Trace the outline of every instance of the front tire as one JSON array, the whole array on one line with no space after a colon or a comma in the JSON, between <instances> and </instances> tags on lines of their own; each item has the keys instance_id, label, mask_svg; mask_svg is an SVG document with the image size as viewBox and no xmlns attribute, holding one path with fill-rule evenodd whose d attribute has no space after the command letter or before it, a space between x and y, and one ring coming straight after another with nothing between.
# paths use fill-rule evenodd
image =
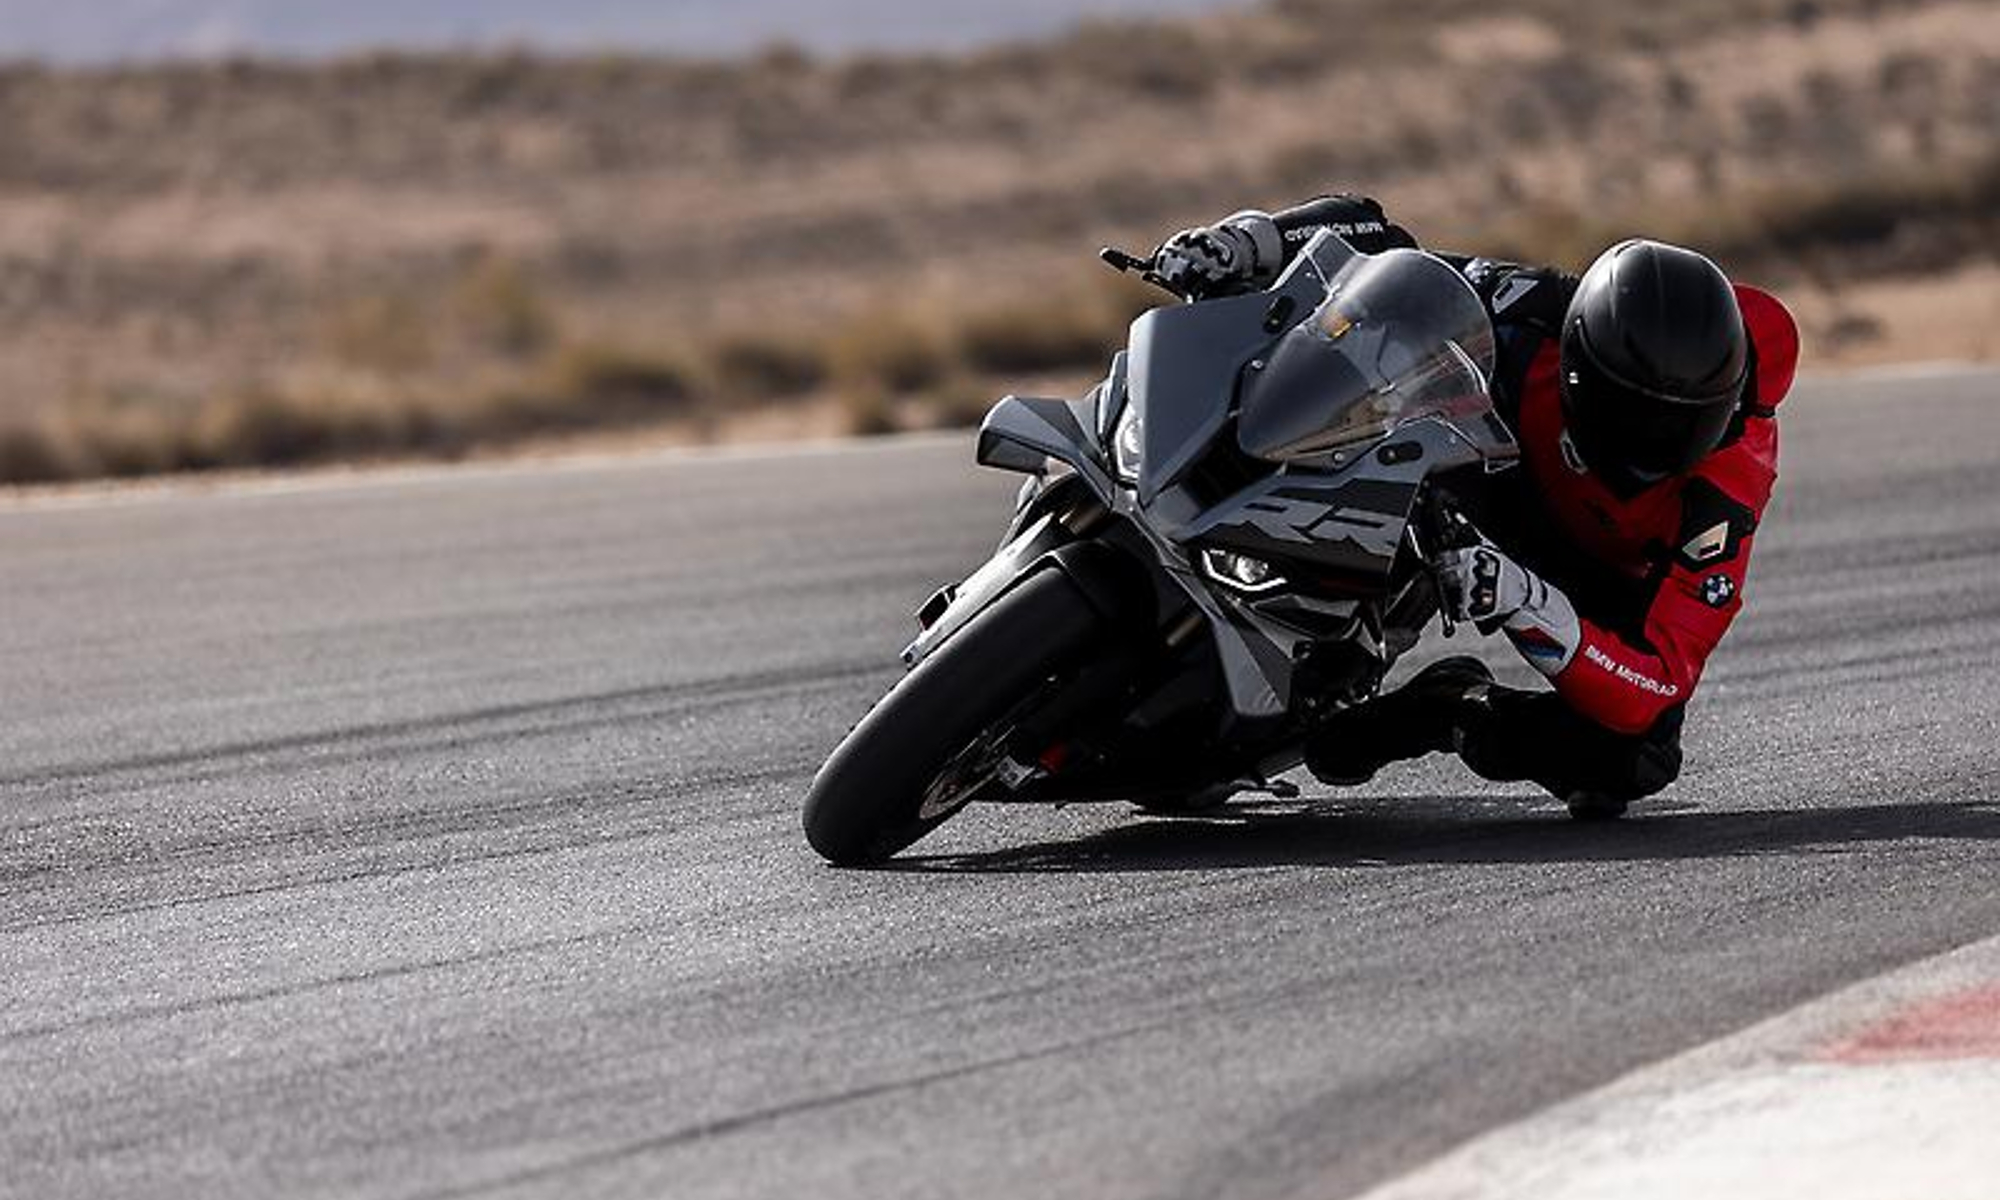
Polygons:
<instances>
[{"instance_id":1,"label":"front tire","mask_svg":"<svg viewBox=\"0 0 2000 1200\"><path fill-rule=\"evenodd\" d=\"M929 816L922 812L925 793L963 751L1016 709L1038 686L1077 663L1100 630L1101 617L1061 569L1049 568L1036 572L979 615L896 684L840 744L815 777L805 800L802 822L812 849L836 865L860 865L885 860L943 823L956 808Z\"/></svg>"}]
</instances>

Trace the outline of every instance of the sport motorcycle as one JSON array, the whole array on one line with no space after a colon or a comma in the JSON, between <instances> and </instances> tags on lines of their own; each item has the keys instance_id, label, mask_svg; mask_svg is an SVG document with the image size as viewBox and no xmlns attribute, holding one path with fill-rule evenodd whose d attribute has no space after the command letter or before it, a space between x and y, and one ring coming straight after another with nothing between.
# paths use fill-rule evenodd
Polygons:
<instances>
[{"instance_id":1,"label":"sport motorcycle","mask_svg":"<svg viewBox=\"0 0 2000 1200\"><path fill-rule=\"evenodd\" d=\"M998 551L962 581L937 591L916 612L920 631L901 656L907 671L849 732L814 777L802 816L811 848L836 865L872 864L897 854L972 802L1039 804L1121 801L1168 814L1207 810L1242 792L1297 795L1283 775L1303 762L1305 737L1330 714L1376 695L1387 672L1440 610L1430 556L1471 535L1453 492L1518 461L1518 443L1491 403L1496 337L1485 307L1460 273L1438 257L1410 248L1363 255L1331 231L1318 232L1268 290L1160 307L1139 316L1104 379L1079 400L1006 396L986 415L975 442L980 465L1029 475ZM1107 249L1105 260L1164 285L1151 262Z\"/></svg>"}]
</instances>

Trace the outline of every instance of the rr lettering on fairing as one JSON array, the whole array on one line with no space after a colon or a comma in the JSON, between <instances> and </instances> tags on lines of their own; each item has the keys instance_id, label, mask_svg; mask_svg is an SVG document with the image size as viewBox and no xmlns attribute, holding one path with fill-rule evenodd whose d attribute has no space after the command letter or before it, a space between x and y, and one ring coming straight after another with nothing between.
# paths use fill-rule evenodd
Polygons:
<instances>
[{"instance_id":1,"label":"rr lettering on fairing","mask_svg":"<svg viewBox=\"0 0 2000 1200\"><path fill-rule=\"evenodd\" d=\"M1346 541L1375 557L1393 557L1396 552L1402 529L1401 523L1387 519L1380 514L1354 508L1343 508L1334 512L1311 530L1316 541Z\"/></svg>"},{"instance_id":2,"label":"rr lettering on fairing","mask_svg":"<svg viewBox=\"0 0 2000 1200\"><path fill-rule=\"evenodd\" d=\"M1307 544L1314 540L1306 531L1331 511L1331 505L1307 500L1282 497L1266 497L1244 505L1238 525L1248 525L1274 540Z\"/></svg>"},{"instance_id":3,"label":"rr lettering on fairing","mask_svg":"<svg viewBox=\"0 0 2000 1200\"><path fill-rule=\"evenodd\" d=\"M1344 540L1373 556L1394 556L1400 534L1400 525L1377 513L1349 506L1336 509L1331 504L1289 497L1267 497L1245 505L1241 523L1249 525L1276 540L1306 545Z\"/></svg>"},{"instance_id":4,"label":"rr lettering on fairing","mask_svg":"<svg viewBox=\"0 0 2000 1200\"><path fill-rule=\"evenodd\" d=\"M1258 557L1309 562L1337 572L1367 576L1387 573L1396 556L1415 494L1414 484L1366 478L1322 488L1285 480L1219 509L1189 529L1191 539Z\"/></svg>"}]
</instances>

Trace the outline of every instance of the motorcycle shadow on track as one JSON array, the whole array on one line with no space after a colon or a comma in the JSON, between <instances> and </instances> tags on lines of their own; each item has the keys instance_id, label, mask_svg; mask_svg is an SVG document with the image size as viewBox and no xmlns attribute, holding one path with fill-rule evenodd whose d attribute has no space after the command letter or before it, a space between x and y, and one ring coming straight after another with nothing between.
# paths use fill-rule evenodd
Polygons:
<instances>
[{"instance_id":1,"label":"motorcycle shadow on track","mask_svg":"<svg viewBox=\"0 0 2000 1200\"><path fill-rule=\"evenodd\" d=\"M1237 805L1199 816L1148 818L1090 835L984 852L907 856L885 864L883 869L935 873L1107 873L1286 866L1360 869L1401 865L1693 860L1732 857L1849 853L1908 839L2000 840L2000 803L1981 800L1785 809L1710 809L1672 800L1646 803L1620 823L1573 823L1547 798L1486 796L1401 797L1378 799L1330 798L1304 802Z\"/></svg>"}]
</instances>

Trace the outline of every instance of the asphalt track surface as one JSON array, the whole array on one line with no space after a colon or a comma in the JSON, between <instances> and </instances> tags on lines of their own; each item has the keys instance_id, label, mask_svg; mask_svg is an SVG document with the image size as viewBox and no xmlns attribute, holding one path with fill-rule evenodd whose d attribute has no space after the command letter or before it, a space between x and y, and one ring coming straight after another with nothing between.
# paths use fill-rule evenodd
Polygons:
<instances>
[{"instance_id":1,"label":"asphalt track surface","mask_svg":"<svg viewBox=\"0 0 2000 1200\"><path fill-rule=\"evenodd\" d=\"M970 811L886 871L829 870L803 847L796 808L813 768L894 673L913 602L984 553L1013 483L970 466L962 439L879 444L855 451L405 474L360 481L5 508L0 523L0 1193L19 1197L192 1196L1342 1196L1417 1166L1465 1139L1853 981L2000 931L2000 375L1947 373L1807 384L1785 407L1784 478L1747 587L1752 607L1713 664L1690 723L1691 767L1674 791L1619 827L1574 827L1548 802L1431 759L1353 791L1196 822L1147 819L1121 807Z\"/></svg>"}]
</instances>

